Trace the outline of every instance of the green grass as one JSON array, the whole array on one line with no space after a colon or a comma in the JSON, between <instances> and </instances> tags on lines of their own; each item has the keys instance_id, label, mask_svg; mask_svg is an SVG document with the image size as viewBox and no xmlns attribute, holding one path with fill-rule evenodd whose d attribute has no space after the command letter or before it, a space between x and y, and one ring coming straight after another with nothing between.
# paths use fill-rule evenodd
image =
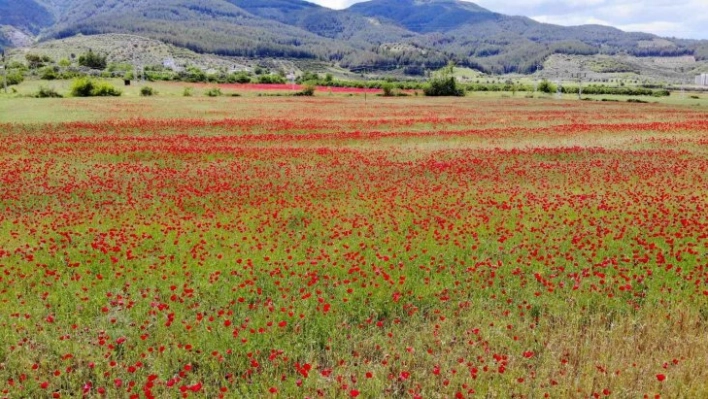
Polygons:
<instances>
[{"instance_id":1,"label":"green grass","mask_svg":"<svg viewBox=\"0 0 708 399\"><path fill-rule=\"evenodd\" d=\"M28 80L17 86L12 86L16 93L5 94L0 91L0 122L59 122L119 118L133 118L139 116L150 118L181 118L186 117L214 119L241 116L232 112L231 105L244 106L248 115L249 104L256 100L259 93L251 90L223 89L224 96L219 98L207 98L204 93L216 85L192 84L173 82L134 82L128 87L123 86L122 80L114 79L108 81L124 92L120 98L80 99L76 98L48 99L26 98L33 95L43 86L52 88L66 97L70 91L71 81L50 81ZM526 97L535 96L534 100L547 101L557 99L556 95L520 92L514 94L510 92L467 92L467 101L483 100L488 101L523 101L532 100ZM708 94L691 92L683 93L675 92L669 97L638 97L639 99L653 103L704 108L708 106ZM370 95L366 101L371 104L396 102L402 104L413 104L418 105L433 101L422 96L390 99L380 99ZM345 99L351 97L354 103L363 102L363 94L334 94L318 91L315 96ZM605 95L582 96L597 101L608 99L623 102L634 97ZM141 98L139 89L146 85L153 88L160 94L147 98ZM561 99L570 103L577 100L577 95L563 94ZM184 87L192 87L193 97L183 97ZM235 93L242 95L241 99L229 96ZM689 97L698 95L699 99L693 99ZM274 94L269 91L262 94Z\"/></svg>"},{"instance_id":2,"label":"green grass","mask_svg":"<svg viewBox=\"0 0 708 399\"><path fill-rule=\"evenodd\" d=\"M353 397L491 397L591 397L609 391L612 397L704 397L708 370L702 367L708 350L705 274L706 134L703 109L683 105L586 102L483 93L464 98L386 98L320 94L312 98L273 97L181 97L183 84L155 83L160 96L140 98L135 84L120 98L0 99L2 184L0 191L0 376L2 395L13 397L81 396L90 382L90 396L120 398L149 391L158 398L178 397L182 386L189 397ZM26 82L19 89L31 91L38 82Z\"/></svg>"}]
</instances>

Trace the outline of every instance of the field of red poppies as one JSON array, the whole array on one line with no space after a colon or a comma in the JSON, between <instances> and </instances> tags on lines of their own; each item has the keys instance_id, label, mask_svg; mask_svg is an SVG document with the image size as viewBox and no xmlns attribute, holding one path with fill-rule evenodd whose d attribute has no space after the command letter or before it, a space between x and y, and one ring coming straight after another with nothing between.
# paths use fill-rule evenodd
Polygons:
<instances>
[{"instance_id":1,"label":"field of red poppies","mask_svg":"<svg viewBox=\"0 0 708 399\"><path fill-rule=\"evenodd\" d=\"M262 398L267 397L318 398L695 398L708 396L708 119L704 108L505 99L497 100L361 99L322 97L311 99L214 99L212 105L234 113L230 119L195 117L184 111L178 119L135 119L135 112L59 124L12 123L0 127L0 398ZM106 100L71 102L71 106L103 112ZM109 108L122 109L125 100L116 100Z\"/></svg>"}]
</instances>

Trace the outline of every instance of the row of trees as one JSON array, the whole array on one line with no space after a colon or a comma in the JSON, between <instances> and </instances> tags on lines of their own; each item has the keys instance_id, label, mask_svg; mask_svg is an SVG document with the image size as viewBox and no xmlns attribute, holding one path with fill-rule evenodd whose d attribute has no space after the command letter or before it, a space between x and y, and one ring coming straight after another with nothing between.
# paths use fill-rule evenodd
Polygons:
<instances>
[{"instance_id":1,"label":"row of trees","mask_svg":"<svg viewBox=\"0 0 708 399\"><path fill-rule=\"evenodd\" d=\"M31 53L27 53L25 57L28 69L38 69L44 67L56 65L62 67L68 67L72 65L72 61L66 58L62 59L57 62L47 55L42 55ZM82 67L99 70L103 70L107 68L108 64L106 54L96 53L90 49L86 52L78 57L77 64ZM76 58L73 53L70 58Z\"/></svg>"},{"instance_id":2,"label":"row of trees","mask_svg":"<svg viewBox=\"0 0 708 399\"><path fill-rule=\"evenodd\" d=\"M390 95L399 90L422 90L427 96L461 96L466 91L507 91L512 92L537 90L544 93L555 93L559 89L553 84L545 79L536 87L521 84L508 80L502 83L479 82L464 85L459 83L454 75L454 64L450 62L447 66L432 74L427 83L419 80L399 80L391 79L376 81L349 81L335 80L331 74L320 75L312 72L306 72L297 78L297 83L310 83L323 86L341 87L378 88L383 90L385 95ZM17 62L11 63L8 81L9 85L22 83L24 71L35 70L40 78L46 80L75 78L85 76L88 70L100 71L100 77L134 79L132 64L108 64L107 55L89 51L78 57L77 64L85 70L72 68L72 62L65 58L56 63L47 55L26 54L26 65ZM149 81L179 81L195 83L241 83L282 84L287 82L285 72L281 70L274 73L259 66L252 72L236 72L230 73L223 71L208 73L201 69L193 66L177 72L161 66L147 66L143 72L143 77ZM641 87L613 87L601 85L590 85L582 87L585 94L609 95L654 96L668 95L668 91ZM564 93L578 93L578 86L564 86L559 90Z\"/></svg>"},{"instance_id":3,"label":"row of trees","mask_svg":"<svg viewBox=\"0 0 708 399\"><path fill-rule=\"evenodd\" d=\"M25 55L26 64L15 60L6 64L8 70L7 81L9 85L16 85L23 82L26 75L30 74L44 80L67 79L71 79L87 75L88 71L93 71L98 74L108 66L106 54L99 54L89 50L87 53L83 54L74 62L67 58L56 61L46 55L42 55L31 53ZM77 58L73 54L71 58Z\"/></svg>"}]
</instances>

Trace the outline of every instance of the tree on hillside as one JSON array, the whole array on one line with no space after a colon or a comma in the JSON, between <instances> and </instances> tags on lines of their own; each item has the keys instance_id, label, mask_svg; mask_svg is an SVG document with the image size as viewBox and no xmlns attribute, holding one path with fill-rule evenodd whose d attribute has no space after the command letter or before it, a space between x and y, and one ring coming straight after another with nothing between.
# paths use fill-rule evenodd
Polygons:
<instances>
[{"instance_id":1,"label":"tree on hillside","mask_svg":"<svg viewBox=\"0 0 708 399\"><path fill-rule=\"evenodd\" d=\"M30 69L35 69L43 67L47 64L52 62L51 58L47 56L42 56L32 53L28 53L24 56L27 61Z\"/></svg>"},{"instance_id":2,"label":"tree on hillside","mask_svg":"<svg viewBox=\"0 0 708 399\"><path fill-rule=\"evenodd\" d=\"M107 66L107 55L98 54L89 49L89 51L79 57L78 61L79 65L94 69L104 70Z\"/></svg>"}]
</instances>

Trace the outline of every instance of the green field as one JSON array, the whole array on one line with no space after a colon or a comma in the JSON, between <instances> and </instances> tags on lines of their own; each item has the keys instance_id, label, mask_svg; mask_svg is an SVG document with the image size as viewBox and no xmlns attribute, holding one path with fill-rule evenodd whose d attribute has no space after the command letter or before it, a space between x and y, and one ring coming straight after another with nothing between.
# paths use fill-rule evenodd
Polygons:
<instances>
[{"instance_id":1,"label":"green field","mask_svg":"<svg viewBox=\"0 0 708 399\"><path fill-rule=\"evenodd\" d=\"M0 100L0 392L1 398L278 398L699 398L708 396L708 141L708 99L660 98L656 104L541 98L505 93L473 94L463 98L379 97L369 94L316 92L314 97L267 97L260 90L223 86L224 97L206 97L200 85L192 97L183 97L184 83L150 83L160 94L142 98L135 83L116 98L27 98L43 83L28 81ZM67 92L67 82L57 82L56 91Z\"/></svg>"}]
</instances>

